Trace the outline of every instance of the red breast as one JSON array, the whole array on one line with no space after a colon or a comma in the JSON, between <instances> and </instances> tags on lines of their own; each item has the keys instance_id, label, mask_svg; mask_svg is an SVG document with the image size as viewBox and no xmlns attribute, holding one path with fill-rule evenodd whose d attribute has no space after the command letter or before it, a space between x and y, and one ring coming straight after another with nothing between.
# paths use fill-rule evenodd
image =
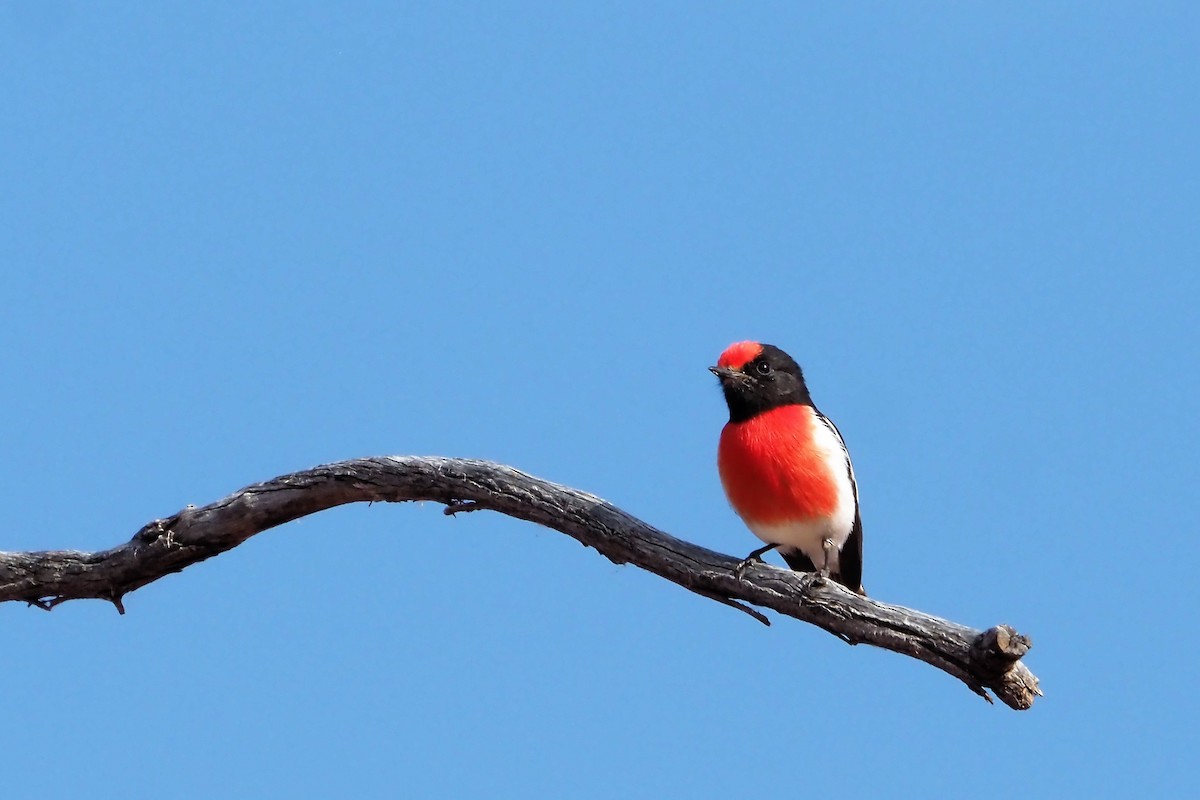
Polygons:
<instances>
[{"instance_id":1,"label":"red breast","mask_svg":"<svg viewBox=\"0 0 1200 800\"><path fill-rule=\"evenodd\" d=\"M817 423L811 406L783 405L761 413L747 420L727 423L722 432L718 452L719 473L730 502L741 517L747 521L766 524L817 519L835 514L838 501L838 488L834 474L830 474L826 455L814 445L813 430Z\"/></svg>"}]
</instances>

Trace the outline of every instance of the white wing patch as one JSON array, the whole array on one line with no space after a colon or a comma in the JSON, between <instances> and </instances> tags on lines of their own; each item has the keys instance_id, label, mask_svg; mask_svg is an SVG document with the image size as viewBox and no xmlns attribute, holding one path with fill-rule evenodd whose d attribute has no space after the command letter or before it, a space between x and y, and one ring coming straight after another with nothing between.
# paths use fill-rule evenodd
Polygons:
<instances>
[{"instance_id":1,"label":"white wing patch","mask_svg":"<svg viewBox=\"0 0 1200 800\"><path fill-rule=\"evenodd\" d=\"M831 431L837 442L844 460L844 465L850 480L854 506L856 510L859 502L858 496L857 483L851 459L846 446L844 440L836 426L833 422L819 412L815 412L816 419Z\"/></svg>"}]
</instances>

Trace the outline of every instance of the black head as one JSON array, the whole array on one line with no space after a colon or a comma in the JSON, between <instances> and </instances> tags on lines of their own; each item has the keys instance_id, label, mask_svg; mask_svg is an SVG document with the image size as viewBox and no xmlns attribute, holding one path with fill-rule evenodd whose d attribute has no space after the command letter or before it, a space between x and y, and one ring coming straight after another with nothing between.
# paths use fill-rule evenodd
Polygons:
<instances>
[{"instance_id":1,"label":"black head","mask_svg":"<svg viewBox=\"0 0 1200 800\"><path fill-rule=\"evenodd\" d=\"M716 366L709 368L718 377L729 409L731 422L745 421L765 411L784 405L813 405L800 367L790 356L775 346L749 342L739 342L725 349Z\"/></svg>"}]
</instances>

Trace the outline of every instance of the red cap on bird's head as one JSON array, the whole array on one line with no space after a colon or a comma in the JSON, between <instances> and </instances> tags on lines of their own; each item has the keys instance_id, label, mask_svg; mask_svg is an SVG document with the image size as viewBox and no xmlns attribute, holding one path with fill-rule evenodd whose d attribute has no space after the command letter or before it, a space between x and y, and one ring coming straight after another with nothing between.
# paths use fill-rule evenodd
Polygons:
<instances>
[{"instance_id":1,"label":"red cap on bird's head","mask_svg":"<svg viewBox=\"0 0 1200 800\"><path fill-rule=\"evenodd\" d=\"M763 353L763 345L753 341L743 341L729 345L718 359L718 366L723 368L739 370Z\"/></svg>"}]
</instances>

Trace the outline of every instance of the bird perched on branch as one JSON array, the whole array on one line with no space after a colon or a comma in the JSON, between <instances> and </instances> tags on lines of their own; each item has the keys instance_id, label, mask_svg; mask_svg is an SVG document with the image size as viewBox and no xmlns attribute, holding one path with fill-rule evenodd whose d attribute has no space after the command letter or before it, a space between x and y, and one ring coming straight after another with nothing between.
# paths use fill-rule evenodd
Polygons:
<instances>
[{"instance_id":1,"label":"bird perched on branch","mask_svg":"<svg viewBox=\"0 0 1200 800\"><path fill-rule=\"evenodd\" d=\"M747 341L730 345L710 370L718 377L731 415L721 434L718 452L719 474L729 502L751 531L767 545L752 552L738 567L738 571L775 548L793 570L824 574L862 595L862 530L855 477L847 449L837 427L814 406L800 367L790 356L775 346Z\"/></svg>"}]
</instances>

